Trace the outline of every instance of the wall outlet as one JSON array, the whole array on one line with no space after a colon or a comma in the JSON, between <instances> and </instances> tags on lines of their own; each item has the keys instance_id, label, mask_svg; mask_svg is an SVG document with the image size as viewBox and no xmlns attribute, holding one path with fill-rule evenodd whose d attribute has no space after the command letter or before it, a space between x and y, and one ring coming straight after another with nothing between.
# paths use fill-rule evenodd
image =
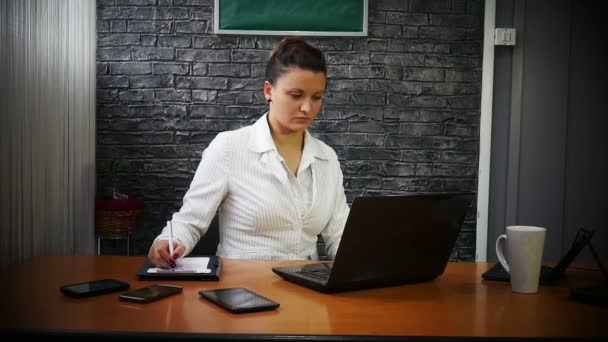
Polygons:
<instances>
[{"instance_id":1,"label":"wall outlet","mask_svg":"<svg viewBox=\"0 0 608 342\"><path fill-rule=\"evenodd\" d=\"M515 28L496 28L495 31L495 40L494 44L497 46L514 46L516 42L516 32Z\"/></svg>"}]
</instances>

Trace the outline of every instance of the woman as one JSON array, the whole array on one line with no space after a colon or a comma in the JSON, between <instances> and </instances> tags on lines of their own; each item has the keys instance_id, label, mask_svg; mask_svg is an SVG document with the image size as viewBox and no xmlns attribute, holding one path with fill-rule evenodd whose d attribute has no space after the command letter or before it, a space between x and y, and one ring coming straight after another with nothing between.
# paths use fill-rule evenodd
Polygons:
<instances>
[{"instance_id":1,"label":"woman","mask_svg":"<svg viewBox=\"0 0 608 342\"><path fill-rule=\"evenodd\" d=\"M173 256L169 251L169 227L165 227L151 247L147 258L157 267L173 267L177 258L187 255L206 232L217 210L219 209L220 237L217 253L220 257L234 259L303 259L318 260L316 245L318 234L323 236L328 257L334 259L349 211L344 192L342 174L335 150L313 137L307 131L320 110L327 81L325 59L322 52L298 37L285 37L274 50L267 65L264 93L270 109L253 125L218 134L203 153L202 158L191 185L184 198L183 206L172 218L174 249Z\"/></svg>"}]
</instances>

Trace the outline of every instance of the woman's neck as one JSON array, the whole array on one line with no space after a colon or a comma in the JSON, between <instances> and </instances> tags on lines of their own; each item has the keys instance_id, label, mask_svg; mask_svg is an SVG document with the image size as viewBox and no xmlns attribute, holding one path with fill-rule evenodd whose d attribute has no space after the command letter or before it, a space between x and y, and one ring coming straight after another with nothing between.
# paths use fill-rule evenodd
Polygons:
<instances>
[{"instance_id":1,"label":"woman's neck","mask_svg":"<svg viewBox=\"0 0 608 342\"><path fill-rule=\"evenodd\" d=\"M278 148L279 146L284 148L295 149L299 148L301 150L303 149L304 139L304 131L290 131L282 130L280 126L272 121L271 119L268 119L268 122L273 140Z\"/></svg>"},{"instance_id":2,"label":"woman's neck","mask_svg":"<svg viewBox=\"0 0 608 342\"><path fill-rule=\"evenodd\" d=\"M272 120L268 121L274 143L278 152L283 158L291 173L296 177L302 155L304 144L304 131L281 132L281 125L273 125Z\"/></svg>"},{"instance_id":3,"label":"woman's neck","mask_svg":"<svg viewBox=\"0 0 608 342\"><path fill-rule=\"evenodd\" d=\"M279 147L283 147L292 149L298 149L296 148L302 149L304 140L304 132L295 132L286 134L276 133L273 130L271 133L276 146Z\"/></svg>"}]
</instances>

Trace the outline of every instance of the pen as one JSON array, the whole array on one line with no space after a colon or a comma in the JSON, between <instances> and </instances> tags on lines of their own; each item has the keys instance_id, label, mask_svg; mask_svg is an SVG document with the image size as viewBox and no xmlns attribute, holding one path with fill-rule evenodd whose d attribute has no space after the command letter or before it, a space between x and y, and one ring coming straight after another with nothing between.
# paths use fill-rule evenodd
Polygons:
<instances>
[{"instance_id":1,"label":"pen","mask_svg":"<svg viewBox=\"0 0 608 342\"><path fill-rule=\"evenodd\" d=\"M169 241L169 249L171 258L173 258L174 253L173 240L173 236L172 221L168 221L167 224L168 222L170 232Z\"/></svg>"}]
</instances>

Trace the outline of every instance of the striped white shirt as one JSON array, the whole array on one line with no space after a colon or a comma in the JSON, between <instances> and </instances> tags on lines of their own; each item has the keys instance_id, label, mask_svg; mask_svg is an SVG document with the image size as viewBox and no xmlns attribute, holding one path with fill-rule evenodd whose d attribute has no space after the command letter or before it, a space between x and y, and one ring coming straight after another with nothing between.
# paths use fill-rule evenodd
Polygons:
<instances>
[{"instance_id":1,"label":"striped white shirt","mask_svg":"<svg viewBox=\"0 0 608 342\"><path fill-rule=\"evenodd\" d=\"M204 152L193 180L184 198L182 207L172 218L174 238L186 246L186 254L190 253L198 241L206 232L215 214L219 209L220 237L217 254L223 258L236 259L318 259L316 244L318 234L323 236L328 257L334 259L349 211L344 192L342 172L335 151L330 147L313 137L306 131L303 152L296 178L287 167L274 144L265 113L255 124L237 130L219 133ZM168 230L166 226L155 240L168 239Z\"/></svg>"}]
</instances>

